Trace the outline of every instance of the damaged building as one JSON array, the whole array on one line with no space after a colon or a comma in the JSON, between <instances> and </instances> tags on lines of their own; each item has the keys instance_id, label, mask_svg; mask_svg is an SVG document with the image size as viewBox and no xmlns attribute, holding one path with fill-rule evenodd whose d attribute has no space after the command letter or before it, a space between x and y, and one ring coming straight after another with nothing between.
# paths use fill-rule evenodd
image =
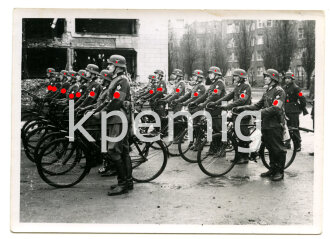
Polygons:
<instances>
[{"instance_id":1,"label":"damaged building","mask_svg":"<svg viewBox=\"0 0 330 239\"><path fill-rule=\"evenodd\" d=\"M98 19L76 18L25 18L22 23L23 32L22 53L22 79L42 78L45 77L45 70L49 67L53 67L57 71L64 69L77 71L85 68L87 64L91 63L99 66L101 70L107 67L107 59L114 54L119 54L124 56L127 61L127 70L131 74L132 78L143 82L147 81L147 76L152 73L155 69L163 69L166 73L168 66L168 53L167 46L168 42L167 25L167 21L154 23L141 19Z\"/></svg>"}]
</instances>

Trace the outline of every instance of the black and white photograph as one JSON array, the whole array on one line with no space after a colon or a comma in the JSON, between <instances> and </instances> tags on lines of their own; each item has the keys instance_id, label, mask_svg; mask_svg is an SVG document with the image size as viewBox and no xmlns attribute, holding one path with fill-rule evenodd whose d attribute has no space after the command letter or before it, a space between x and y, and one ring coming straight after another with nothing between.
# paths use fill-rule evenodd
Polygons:
<instances>
[{"instance_id":1,"label":"black and white photograph","mask_svg":"<svg viewBox=\"0 0 330 239\"><path fill-rule=\"evenodd\" d=\"M322 199L323 126L324 16L321 11L237 11L205 10L86 10L15 9L14 14L14 78L13 91L18 97L13 100L12 159L11 230L15 232L94 232L117 233L228 233L319 234L322 229Z\"/></svg>"}]
</instances>

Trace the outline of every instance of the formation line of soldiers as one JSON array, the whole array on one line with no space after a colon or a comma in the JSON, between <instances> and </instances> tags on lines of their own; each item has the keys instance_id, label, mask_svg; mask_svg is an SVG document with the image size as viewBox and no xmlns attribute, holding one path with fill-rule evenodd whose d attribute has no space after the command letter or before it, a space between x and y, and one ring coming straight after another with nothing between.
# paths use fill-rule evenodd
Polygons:
<instances>
[{"instance_id":1,"label":"formation line of soldiers","mask_svg":"<svg viewBox=\"0 0 330 239\"><path fill-rule=\"evenodd\" d=\"M84 69L77 72L61 70L58 77L54 68L48 68L47 72L50 82L44 102L55 102L64 106L64 111L68 109L68 100L75 100L75 110L78 115L82 115L87 111L92 111L97 119L101 111L109 112L115 110L121 110L131 124L131 110L132 94L136 94L135 101L148 101L151 107L162 119L166 118L166 106L171 105L174 112L180 111L184 105L189 108L190 114L204 109L209 111L212 117L213 132L221 132L221 111L228 110L239 113L245 110L261 110L262 124L262 139L269 151L270 163L270 170L260 175L263 177L269 177L275 181L282 180L286 156L286 148L291 147L289 142L283 142L283 133L286 115L288 126L299 127L299 114L305 109L306 101L299 87L294 83L295 79L293 72L287 72L285 76L286 85L283 90L279 83L280 79L278 71L269 68L264 74L264 82L267 87L266 91L257 103L252 105L252 90L247 78L247 72L242 69L236 69L233 74L234 88L230 93L226 92L226 86L223 76L219 67L213 66L209 68L206 78L202 70L193 70L191 80L185 81L182 70L176 69L172 72L167 83L164 78L164 71L158 69L151 74L147 86L136 92L132 92L131 84L127 76L126 59L119 55L112 55L108 60L108 69L100 72L98 66L90 64ZM111 160L112 164L105 162L99 170L101 174L108 173L113 164L118 175L118 184L111 186L108 195L117 195L126 193L133 189L132 166L129 151L128 134L124 139L118 142L109 142L108 147L108 155ZM115 137L120 135L123 123L119 117L113 116L108 121L108 136ZM241 131L246 137L249 133L249 129L243 125L251 121L250 116L245 116L242 121ZM239 164L245 164L249 162L249 154L239 153ZM301 139L298 130L292 138L295 145L300 149ZM216 154L220 142L211 142L209 154ZM244 141L239 141L239 146L247 148L249 144ZM227 106L221 106L222 101L231 101ZM174 135L175 137L179 129L175 129ZM198 145L193 145L196 150ZM211 84L206 84L207 80Z\"/></svg>"}]
</instances>

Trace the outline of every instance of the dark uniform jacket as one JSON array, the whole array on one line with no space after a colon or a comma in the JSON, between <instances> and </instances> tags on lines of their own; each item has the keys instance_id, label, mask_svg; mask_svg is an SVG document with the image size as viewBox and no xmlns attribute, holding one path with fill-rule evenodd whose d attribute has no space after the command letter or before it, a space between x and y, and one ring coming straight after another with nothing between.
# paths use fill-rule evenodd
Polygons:
<instances>
[{"instance_id":1,"label":"dark uniform jacket","mask_svg":"<svg viewBox=\"0 0 330 239\"><path fill-rule=\"evenodd\" d=\"M162 80L157 84L156 88L156 92L151 96L150 100L154 100L156 99L163 98L166 93L167 93L167 89L166 84L164 80Z\"/></svg>"},{"instance_id":2,"label":"dark uniform jacket","mask_svg":"<svg viewBox=\"0 0 330 239\"><path fill-rule=\"evenodd\" d=\"M194 101L191 103L197 103L195 104L203 103L203 107L205 107L207 103L212 102L214 102L218 100L226 95L226 91L224 82L219 77L209 88L206 94L205 94ZM215 109L217 110L213 110L210 112L212 116L216 116L222 113L220 109Z\"/></svg>"},{"instance_id":3,"label":"dark uniform jacket","mask_svg":"<svg viewBox=\"0 0 330 239\"><path fill-rule=\"evenodd\" d=\"M201 97L202 97L206 94L206 90L205 85L201 84L196 84L189 93L185 94L186 95L182 97L177 101L179 102L183 102L184 105L186 105L191 102L196 100Z\"/></svg>"},{"instance_id":4,"label":"dark uniform jacket","mask_svg":"<svg viewBox=\"0 0 330 239\"><path fill-rule=\"evenodd\" d=\"M93 81L88 84L85 94L82 95L75 105L75 107L78 106L82 108L93 104L96 103L97 100L101 92L101 88L100 84L94 81ZM91 94L91 92L94 92L94 94Z\"/></svg>"},{"instance_id":5,"label":"dark uniform jacket","mask_svg":"<svg viewBox=\"0 0 330 239\"><path fill-rule=\"evenodd\" d=\"M261 110L261 114L262 124L261 122L262 129L279 128L284 126L285 115L284 111L285 91L278 85L269 86L263 95L261 99L255 104L248 106L244 106L244 110Z\"/></svg>"},{"instance_id":6,"label":"dark uniform jacket","mask_svg":"<svg viewBox=\"0 0 330 239\"><path fill-rule=\"evenodd\" d=\"M215 102L216 104L220 104L220 102L224 101L228 101L233 100L233 102L228 104L226 107L227 109L231 109L238 106L249 105L251 104L251 85L246 82L242 83L238 83L234 90L222 98Z\"/></svg>"},{"instance_id":7,"label":"dark uniform jacket","mask_svg":"<svg viewBox=\"0 0 330 239\"><path fill-rule=\"evenodd\" d=\"M185 82L182 80L178 82L175 85L174 90L170 96L168 98L166 97L168 102L172 102L170 101L177 99L185 94Z\"/></svg>"},{"instance_id":8,"label":"dark uniform jacket","mask_svg":"<svg viewBox=\"0 0 330 239\"><path fill-rule=\"evenodd\" d=\"M129 123L130 121L130 110L126 108L124 102L126 102L130 103L131 101L130 86L129 81L127 77L124 73L120 72L120 73L113 77L113 79L108 89L108 93L107 97L109 103L104 107L104 111L108 112L113 111L120 111L124 113ZM107 123L110 124L122 124L122 119L117 116L113 116L109 118L108 119Z\"/></svg>"},{"instance_id":9,"label":"dark uniform jacket","mask_svg":"<svg viewBox=\"0 0 330 239\"><path fill-rule=\"evenodd\" d=\"M293 82L292 83L285 86L284 89L286 94L285 105L285 110L286 114L300 114L302 111L306 106L306 100L301 91L300 87L298 86Z\"/></svg>"}]
</instances>

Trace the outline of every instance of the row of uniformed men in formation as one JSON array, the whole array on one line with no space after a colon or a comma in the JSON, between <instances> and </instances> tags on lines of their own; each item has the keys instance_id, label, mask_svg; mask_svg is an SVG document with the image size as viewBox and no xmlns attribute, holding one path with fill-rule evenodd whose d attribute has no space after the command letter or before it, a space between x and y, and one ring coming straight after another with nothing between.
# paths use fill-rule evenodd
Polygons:
<instances>
[{"instance_id":1,"label":"row of uniformed men in formation","mask_svg":"<svg viewBox=\"0 0 330 239\"><path fill-rule=\"evenodd\" d=\"M251 106L251 87L248 82L246 70L240 69L236 69L233 73L233 79L235 86L231 92L227 93L225 83L221 71L218 67L213 66L209 68L207 78L212 83L208 86L204 84L206 81L202 70L195 70L192 74L192 79L188 82L183 81L183 72L179 69L175 69L170 76L169 82L173 82L172 92L166 95L167 91L166 84L163 78L164 72L160 70L156 70L154 75L149 76L150 82L148 86L139 92L140 100L144 101L149 100L151 107L161 116L165 114L164 105L170 104L174 112L182 110L182 106L188 106L190 114L205 109L209 111L212 117L213 132L221 132L221 110L230 110L237 113L246 110L261 110L262 126L262 139L265 143L270 155L270 163L271 169L260 176L265 177L270 177L275 181L283 179L283 173L286 157L286 148L291 147L290 140L283 142L283 133L286 118L289 127L299 128L299 115L303 112L307 112L306 108L306 100L301 90L294 82L295 78L293 73L289 71L285 75L285 85L284 89L279 85L280 77L278 71L269 68L264 74L264 82L267 88L261 99L255 104ZM291 131L293 142L299 152L301 149L301 139L299 130ZM249 128L245 125L250 123L251 117L243 117L241 124L241 131L245 136L249 135ZM239 153L239 164L244 164L249 162L249 155L245 153ZM216 142L212 142L209 154L216 154ZM240 141L239 146L246 148L249 143L244 141ZM225 101L231 102L224 107L221 103ZM192 148L199 148L196 146Z\"/></svg>"},{"instance_id":2,"label":"row of uniformed men in formation","mask_svg":"<svg viewBox=\"0 0 330 239\"><path fill-rule=\"evenodd\" d=\"M195 70L188 84L183 80L183 72L176 68L169 77L169 82L173 89L169 94L164 77L164 71L156 70L149 78L149 84L139 91L135 100L149 101L151 106L160 116L164 116L164 105L169 104L173 106L174 111L180 110L182 106L188 106L191 113L204 109L216 108L210 111L214 132L221 132L221 110L231 110L237 113L247 110L261 110L262 124L262 138L269 152L271 169L260 176L269 177L273 180L282 180L286 156L286 150L283 140L285 113L289 118L287 125L297 127L299 123L299 116L306 103L305 99L300 89L294 82L294 76L292 72L286 72L286 84L285 91L279 84L279 73L273 69L268 69L264 74L264 82L267 88L261 99L255 104L251 105L251 87L247 80L247 72L242 69L234 70L233 77L236 86L230 93L226 93L226 88L220 68L213 66L209 68L207 77L211 84L206 87L204 73L200 70ZM53 68L46 69L50 79L46 100L51 100L61 104L67 104L68 99L75 99L75 109L78 114L91 109L96 116L101 110L105 111L120 110L125 113L129 123L131 118L127 107L132 100L131 95L130 82L126 75L126 59L119 55L113 55L108 60L108 69L100 72L96 65L90 64L85 69L78 72L61 70L58 79ZM131 161L129 155L129 145L128 140L126 136L122 141L108 144L108 151L115 165L118 176L118 184L111 187L107 195L116 195L126 193L133 188ZM111 117L108 122L109 136L116 137L120 135L122 127L120 117ZM240 163L248 163L248 154L240 153ZM300 147L301 138L298 131L293 143ZM240 126L244 136L249 134L247 126ZM240 140L239 144L242 148L249 146L246 142ZM250 121L250 117L242 119L242 125ZM221 105L221 101L233 101L225 106ZM216 147L211 147L210 154L216 153ZM99 172L105 172L108 168L102 167Z\"/></svg>"}]
</instances>

